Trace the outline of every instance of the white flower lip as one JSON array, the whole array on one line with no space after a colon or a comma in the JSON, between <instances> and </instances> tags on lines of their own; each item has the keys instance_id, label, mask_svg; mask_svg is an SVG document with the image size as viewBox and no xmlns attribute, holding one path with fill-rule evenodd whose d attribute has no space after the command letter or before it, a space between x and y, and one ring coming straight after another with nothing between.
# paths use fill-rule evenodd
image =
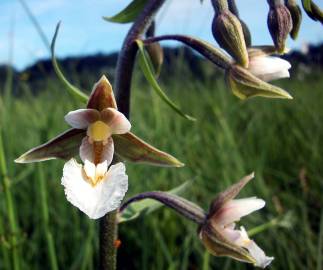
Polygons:
<instances>
[{"instance_id":1,"label":"white flower lip","mask_svg":"<svg viewBox=\"0 0 323 270\"><path fill-rule=\"evenodd\" d=\"M128 177L125 172L125 165L122 163L118 163L110 167L108 171L106 171L107 165L107 161L96 166L90 162L86 162L86 175L85 175L84 170L81 164L77 163L75 159L72 159L65 163L63 171L63 176L61 182L64 187L65 193L68 201L78 208L92 219L97 219L118 208L128 188ZM91 185L86 176L87 174L95 177L96 172L105 177L95 185Z\"/></svg>"},{"instance_id":2,"label":"white flower lip","mask_svg":"<svg viewBox=\"0 0 323 270\"><path fill-rule=\"evenodd\" d=\"M250 58L248 70L254 75L260 79L264 81L269 81L276 80L282 78L288 78L290 77L289 70L291 68L291 64L287 61L278 57L263 55L258 55L260 56L255 56Z\"/></svg>"}]
</instances>

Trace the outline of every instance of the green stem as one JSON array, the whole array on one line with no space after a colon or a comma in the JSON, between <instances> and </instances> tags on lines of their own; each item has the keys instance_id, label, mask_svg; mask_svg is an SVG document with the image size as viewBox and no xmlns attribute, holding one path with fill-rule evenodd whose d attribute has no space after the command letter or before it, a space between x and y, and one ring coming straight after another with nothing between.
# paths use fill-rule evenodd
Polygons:
<instances>
[{"instance_id":1,"label":"green stem","mask_svg":"<svg viewBox=\"0 0 323 270\"><path fill-rule=\"evenodd\" d=\"M0 171L3 181L3 188L5 196L6 203L9 223L10 233L11 234L10 241L12 253L13 269L15 270L19 270L20 268L20 258L17 243L18 226L17 225L14 209L14 205L13 198L10 188L10 180L7 174L5 155L3 146L3 142L1 130L0 131Z\"/></svg>"},{"instance_id":2,"label":"green stem","mask_svg":"<svg viewBox=\"0 0 323 270\"><path fill-rule=\"evenodd\" d=\"M40 196L41 212L41 216L43 227L44 232L45 234L47 245L48 254L51 267L52 270L58 270L57 258L56 255L54 242L52 234L49 227L49 215L47 199L47 193L45 181L44 172L41 164L38 164L38 182L40 190Z\"/></svg>"},{"instance_id":3,"label":"green stem","mask_svg":"<svg viewBox=\"0 0 323 270\"><path fill-rule=\"evenodd\" d=\"M117 223L117 210L109 213L102 218L100 222L100 268L98 269L105 270L116 270L117 254L117 248L115 242L117 239L118 230Z\"/></svg>"}]
</instances>

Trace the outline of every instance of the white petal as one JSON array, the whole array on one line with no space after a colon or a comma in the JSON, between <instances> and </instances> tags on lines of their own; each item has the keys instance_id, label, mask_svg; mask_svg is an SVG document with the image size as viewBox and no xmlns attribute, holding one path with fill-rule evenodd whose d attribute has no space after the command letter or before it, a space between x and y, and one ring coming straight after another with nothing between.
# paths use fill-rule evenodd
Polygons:
<instances>
[{"instance_id":1,"label":"white petal","mask_svg":"<svg viewBox=\"0 0 323 270\"><path fill-rule=\"evenodd\" d=\"M289 78L290 76L289 71L287 70L281 70L281 71L274 73L270 73L256 76L260 79L267 82L268 81L276 80L278 79L285 78Z\"/></svg>"},{"instance_id":2,"label":"white petal","mask_svg":"<svg viewBox=\"0 0 323 270\"><path fill-rule=\"evenodd\" d=\"M255 198L257 197L251 197L253 198L248 198L231 200L224 204L218 211L215 215L214 218L219 225L221 225L225 226L234 222L240 220L240 218L249 214L264 207L265 205L265 201L261 199Z\"/></svg>"},{"instance_id":3,"label":"white petal","mask_svg":"<svg viewBox=\"0 0 323 270\"><path fill-rule=\"evenodd\" d=\"M112 135L113 134L123 134L129 132L131 128L131 125L127 118L120 112L115 109L111 108L107 108L102 111L101 112L101 119L110 127Z\"/></svg>"},{"instance_id":4,"label":"white petal","mask_svg":"<svg viewBox=\"0 0 323 270\"><path fill-rule=\"evenodd\" d=\"M102 217L107 213L116 209L120 204L128 188L128 177L125 173L125 167L123 163L119 163L111 166L105 178L96 185L94 187L83 178L82 166L72 159L64 165L62 184L65 188L65 193L68 201L78 208L92 219L96 219Z\"/></svg>"},{"instance_id":5,"label":"white petal","mask_svg":"<svg viewBox=\"0 0 323 270\"><path fill-rule=\"evenodd\" d=\"M85 160L84 165L84 170L87 177L91 179L95 179L96 177L96 168L95 164L89 161L90 160ZM106 166L106 171L107 169L107 164Z\"/></svg>"},{"instance_id":6,"label":"white petal","mask_svg":"<svg viewBox=\"0 0 323 270\"><path fill-rule=\"evenodd\" d=\"M85 163L85 159L93 163L94 161L94 153L93 144L89 143L89 141L88 137L85 137L82 141L82 143L80 147L80 156L81 160ZM110 165L112 161L114 152L114 144L112 138L110 137L105 145L103 145L103 149L101 154L101 158L100 162L102 162L106 160L108 165Z\"/></svg>"},{"instance_id":7,"label":"white petal","mask_svg":"<svg viewBox=\"0 0 323 270\"><path fill-rule=\"evenodd\" d=\"M259 267L264 268L269 265L274 258L272 257L267 257L264 252L253 240L249 239L247 233L243 227L240 227L240 230L224 229L222 232L225 237L230 241L235 244L242 247L246 248L251 256L255 259L256 263L257 264L254 265Z\"/></svg>"},{"instance_id":8,"label":"white petal","mask_svg":"<svg viewBox=\"0 0 323 270\"><path fill-rule=\"evenodd\" d=\"M229 228L224 228L221 232L224 237L229 241L233 243L235 243L240 240L241 236L241 232L240 231Z\"/></svg>"},{"instance_id":9,"label":"white petal","mask_svg":"<svg viewBox=\"0 0 323 270\"><path fill-rule=\"evenodd\" d=\"M282 78L289 77L289 71L287 71L291 68L291 64L287 61L278 57L262 56L256 56L258 57L253 57L250 59L249 66L248 68L250 72L259 78L265 81L268 81L277 79Z\"/></svg>"},{"instance_id":10,"label":"white petal","mask_svg":"<svg viewBox=\"0 0 323 270\"><path fill-rule=\"evenodd\" d=\"M246 244L245 248L247 248L250 254L255 260L256 262L255 266L257 266L263 268L267 267L274 259L274 257L270 257L266 256L263 250L252 240L251 240Z\"/></svg>"},{"instance_id":11,"label":"white petal","mask_svg":"<svg viewBox=\"0 0 323 270\"><path fill-rule=\"evenodd\" d=\"M78 110L72 111L65 115L65 120L71 127L79 129L86 129L90 123L92 123L99 119L100 115L98 111L94 109L80 109Z\"/></svg>"}]
</instances>

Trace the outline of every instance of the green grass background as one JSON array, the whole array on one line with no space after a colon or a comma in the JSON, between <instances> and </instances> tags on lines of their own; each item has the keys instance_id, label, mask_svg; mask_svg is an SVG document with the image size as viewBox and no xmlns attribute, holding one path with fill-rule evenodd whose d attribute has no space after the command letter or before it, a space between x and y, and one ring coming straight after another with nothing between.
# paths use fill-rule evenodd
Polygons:
<instances>
[{"instance_id":1,"label":"green grass background","mask_svg":"<svg viewBox=\"0 0 323 270\"><path fill-rule=\"evenodd\" d=\"M322 149L323 137L323 86L322 73L311 74L301 79L296 76L290 80L280 83L294 95L294 100L273 100L258 98L242 101L236 99L225 86L222 78L216 79L211 71L201 80L183 68L164 81L162 85L173 100L180 104L184 111L197 118L195 123L186 120L173 113L151 90L139 75L134 78L131 108L131 120L134 132L155 146L172 154L185 163L185 167L177 169L151 167L144 165L127 164L129 179L129 190L127 197L141 192L153 190L168 190L188 180L194 179L193 185L183 195L206 209L216 194L248 173L255 171L256 177L242 192L240 197L255 196L265 199L267 203L265 208L243 219L241 222L248 230L278 219L278 225L270 226L253 236L257 243L271 256L275 257L270 269L322 269L323 214L322 210L323 164ZM0 202L0 269L96 269L98 258L98 223L91 220L67 202L60 182L64 161L55 160L38 164L16 165L13 160L28 149L43 142L68 128L62 117L69 111L84 106L72 99L57 80L44 78L42 85L43 91L34 97L28 82L21 80L18 86L20 97L13 97L10 93L12 89L9 73L0 98L0 156L2 148ZM119 269L163 270L168 269L252 269L252 266L229 259L210 256L197 238L197 226L163 207L152 214L121 225L119 238L122 242L118 255ZM102 74L98 74L97 78L87 77L88 89Z\"/></svg>"}]
</instances>

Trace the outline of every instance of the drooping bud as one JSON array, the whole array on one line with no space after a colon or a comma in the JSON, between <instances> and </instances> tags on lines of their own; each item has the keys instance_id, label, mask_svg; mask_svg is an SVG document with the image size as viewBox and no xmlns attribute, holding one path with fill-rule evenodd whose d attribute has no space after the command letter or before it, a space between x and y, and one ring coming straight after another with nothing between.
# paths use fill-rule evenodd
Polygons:
<instances>
[{"instance_id":1,"label":"drooping bud","mask_svg":"<svg viewBox=\"0 0 323 270\"><path fill-rule=\"evenodd\" d=\"M285 43L289 33L292 29L292 18L290 13L287 7L281 1L273 0L268 0L270 8L267 19L268 28L270 32L271 36L276 48L279 53L283 53L285 48Z\"/></svg>"},{"instance_id":2,"label":"drooping bud","mask_svg":"<svg viewBox=\"0 0 323 270\"><path fill-rule=\"evenodd\" d=\"M152 43L145 45L145 48L150 58L151 62L152 65L155 72L155 76L158 78L160 74L164 59L164 53L162 48L159 43L155 42L157 43ZM155 25L154 20L146 32L146 36L147 38L156 36L155 35Z\"/></svg>"},{"instance_id":3,"label":"drooping bud","mask_svg":"<svg viewBox=\"0 0 323 270\"><path fill-rule=\"evenodd\" d=\"M216 14L213 20L212 27L212 32L214 37L220 46L222 48L226 50L236 61L240 65L244 67L248 67L248 59L247 48L244 35L242 26L240 21L228 8Z\"/></svg>"},{"instance_id":4,"label":"drooping bud","mask_svg":"<svg viewBox=\"0 0 323 270\"><path fill-rule=\"evenodd\" d=\"M251 34L249 29L246 23L240 18L239 13L237 6L235 2L235 0L228 0L228 5L229 9L240 21L242 27L245 40L245 42L248 49L252 44Z\"/></svg>"},{"instance_id":5,"label":"drooping bud","mask_svg":"<svg viewBox=\"0 0 323 270\"><path fill-rule=\"evenodd\" d=\"M245 99L250 97L259 96L270 98L292 99L291 95L287 92L281 88L270 84L258 78L246 69L241 67L237 65L232 65L226 72L226 78L227 82L233 93L235 95L241 99Z\"/></svg>"},{"instance_id":6,"label":"drooping bud","mask_svg":"<svg viewBox=\"0 0 323 270\"><path fill-rule=\"evenodd\" d=\"M302 19L302 13L301 9L297 4L295 0L287 0L286 2L286 6L288 9L291 15L292 21L292 29L290 33L291 38L295 40L297 40L296 39L298 35Z\"/></svg>"},{"instance_id":7,"label":"drooping bud","mask_svg":"<svg viewBox=\"0 0 323 270\"><path fill-rule=\"evenodd\" d=\"M145 48L149 56L155 72L155 76L158 77L159 77L163 63L164 59L164 55L163 50L159 43L152 43L147 45L146 44Z\"/></svg>"}]
</instances>

